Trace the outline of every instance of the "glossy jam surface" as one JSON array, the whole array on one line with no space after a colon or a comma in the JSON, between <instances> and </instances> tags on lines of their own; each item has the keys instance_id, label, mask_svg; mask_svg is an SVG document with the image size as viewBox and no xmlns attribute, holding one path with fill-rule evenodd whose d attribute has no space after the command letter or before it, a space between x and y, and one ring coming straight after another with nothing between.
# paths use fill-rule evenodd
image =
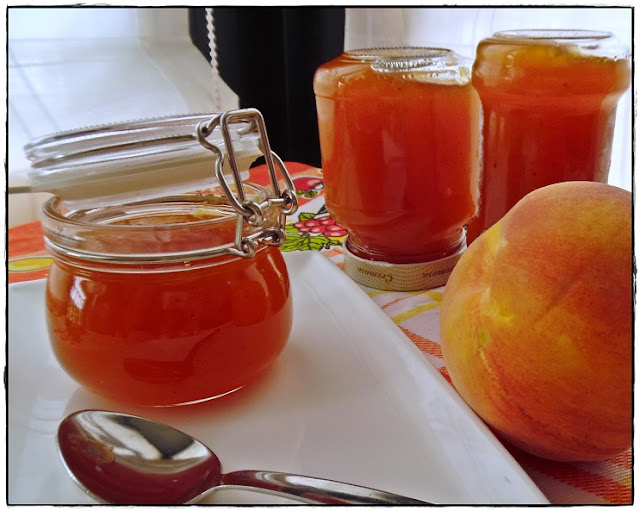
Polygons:
<instances>
[{"instance_id":1,"label":"glossy jam surface","mask_svg":"<svg viewBox=\"0 0 640 511\"><path fill-rule=\"evenodd\" d=\"M628 60L586 54L574 44L537 41L524 42L489 39L479 44L473 71L473 84L480 96L483 108L483 175L480 187L479 215L469 225L466 239L470 242L495 223L522 197L533 190L556 182L578 180L607 182L617 102L630 83L630 69Z\"/></svg>"},{"instance_id":2,"label":"glossy jam surface","mask_svg":"<svg viewBox=\"0 0 640 511\"><path fill-rule=\"evenodd\" d=\"M169 264L144 265L123 270L123 266L109 263L88 263L69 257L56 256L48 278L46 296L48 327L54 352L64 369L77 381L97 393L116 400L141 405L166 405L187 403L215 397L242 387L256 378L272 364L287 342L292 320L292 311L287 270L278 247L262 247L253 258L246 259L235 256L212 257L208 260ZM171 239L171 228L162 229L162 242L175 249L188 243L183 228L178 238ZM221 239L227 235L228 222L220 225ZM199 220L182 215L181 223ZM143 244L141 236L136 243Z\"/></svg>"},{"instance_id":3,"label":"glossy jam surface","mask_svg":"<svg viewBox=\"0 0 640 511\"><path fill-rule=\"evenodd\" d=\"M325 186L326 204L334 219L349 230L349 247L356 255L368 259L399 263L410 263L434 260L455 252L460 248L462 229L475 212L477 197L479 129L480 106L477 95L469 83L443 84L424 79L418 72L380 72L373 69L370 62L342 56L320 67L314 81Z\"/></svg>"}]
</instances>

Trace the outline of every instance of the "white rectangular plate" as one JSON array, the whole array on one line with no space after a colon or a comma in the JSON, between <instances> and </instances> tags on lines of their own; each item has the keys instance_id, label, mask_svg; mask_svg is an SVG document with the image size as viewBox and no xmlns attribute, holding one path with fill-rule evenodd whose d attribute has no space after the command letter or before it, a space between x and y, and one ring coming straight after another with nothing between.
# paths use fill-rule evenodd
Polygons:
<instances>
[{"instance_id":1,"label":"white rectangular plate","mask_svg":"<svg viewBox=\"0 0 640 511\"><path fill-rule=\"evenodd\" d=\"M8 286L8 496L10 504L88 504L92 502L68 477L57 456L54 437L58 425L65 415L83 408L102 408L136 414L165 422L206 442L219 456L225 471L248 469L279 470L355 483L441 504L544 504L548 501L499 442L413 344L356 284L320 253L286 253L294 300L294 324L289 343L271 371L261 381L222 399L192 406L171 408L136 408L107 401L81 388L61 369L49 346L44 317L44 280ZM213 493L202 502L222 504L293 503L250 492L226 490Z\"/></svg>"}]
</instances>

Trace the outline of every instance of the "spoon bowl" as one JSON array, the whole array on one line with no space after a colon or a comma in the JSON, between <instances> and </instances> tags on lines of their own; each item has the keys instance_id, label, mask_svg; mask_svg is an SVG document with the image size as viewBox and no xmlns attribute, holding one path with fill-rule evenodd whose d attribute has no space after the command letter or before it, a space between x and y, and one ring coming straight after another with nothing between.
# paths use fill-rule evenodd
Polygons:
<instances>
[{"instance_id":1,"label":"spoon bowl","mask_svg":"<svg viewBox=\"0 0 640 511\"><path fill-rule=\"evenodd\" d=\"M120 504L175 504L190 503L213 491L221 489L242 489L278 495L306 503L347 504L424 505L429 503L374 489L330 480L281 472L248 470L223 473L219 459L208 447L190 436L167 425L136 416L100 410L86 410L72 413L62 421L58 429L57 444L64 465L71 476L90 496L103 503Z\"/></svg>"}]
</instances>

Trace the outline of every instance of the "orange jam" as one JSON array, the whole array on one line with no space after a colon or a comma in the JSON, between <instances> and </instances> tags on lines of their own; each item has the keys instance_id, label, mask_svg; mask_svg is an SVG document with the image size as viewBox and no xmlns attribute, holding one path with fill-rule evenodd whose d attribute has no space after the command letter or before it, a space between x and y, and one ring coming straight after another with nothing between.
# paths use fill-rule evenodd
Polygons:
<instances>
[{"instance_id":1,"label":"orange jam","mask_svg":"<svg viewBox=\"0 0 640 511\"><path fill-rule=\"evenodd\" d=\"M458 63L456 55L448 50L429 48L387 48L348 52L318 68L314 81L325 188L326 205L334 219L349 230L347 248L356 255L365 259L398 263L412 263L435 260L457 252L464 242L463 227L472 217L476 209L479 156L480 105L478 97L470 83L470 72Z\"/></svg>"},{"instance_id":2,"label":"orange jam","mask_svg":"<svg viewBox=\"0 0 640 511\"><path fill-rule=\"evenodd\" d=\"M537 188L561 181L594 181L607 182L611 156L611 148L617 103L630 84L630 62L608 33L581 31L525 31L503 32L480 42L473 70L473 84L481 98L483 110L483 173L480 186L480 198L478 214L468 227L467 238L470 242L495 223L522 197Z\"/></svg>"},{"instance_id":3,"label":"orange jam","mask_svg":"<svg viewBox=\"0 0 640 511\"><path fill-rule=\"evenodd\" d=\"M277 246L260 245L253 257L214 253L220 246L232 244L236 219L228 207L194 195L173 202L164 200L83 211L66 211L62 201L54 198L45 205L43 224L47 243L54 257L47 284L46 303L48 327L54 352L61 365L72 377L92 391L115 400L141 405L175 405L206 400L235 390L253 381L271 365L285 346L291 328L292 310L287 269ZM264 222L276 221L277 215L272 214Z\"/></svg>"}]
</instances>

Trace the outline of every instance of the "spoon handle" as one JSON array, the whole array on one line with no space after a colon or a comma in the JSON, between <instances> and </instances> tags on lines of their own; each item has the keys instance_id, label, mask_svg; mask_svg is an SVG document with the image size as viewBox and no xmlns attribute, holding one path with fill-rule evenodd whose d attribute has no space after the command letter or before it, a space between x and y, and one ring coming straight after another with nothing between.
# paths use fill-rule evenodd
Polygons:
<instances>
[{"instance_id":1,"label":"spoon handle","mask_svg":"<svg viewBox=\"0 0 640 511\"><path fill-rule=\"evenodd\" d=\"M223 474L220 488L231 488L255 491L283 496L306 503L321 503L334 505L349 504L409 505L430 505L430 503L374 489L330 480L280 472L243 470Z\"/></svg>"}]
</instances>

